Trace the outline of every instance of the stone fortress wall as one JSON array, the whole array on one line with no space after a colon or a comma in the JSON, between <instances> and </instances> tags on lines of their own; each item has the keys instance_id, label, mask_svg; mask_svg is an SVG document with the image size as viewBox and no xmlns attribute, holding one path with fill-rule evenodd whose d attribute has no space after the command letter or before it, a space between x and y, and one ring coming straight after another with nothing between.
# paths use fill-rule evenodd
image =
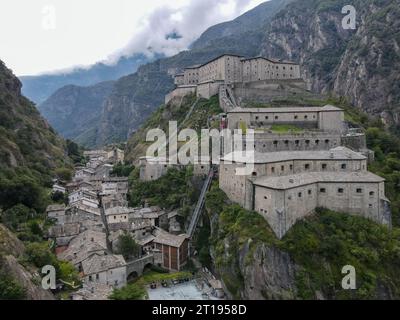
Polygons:
<instances>
[{"instance_id":1,"label":"stone fortress wall","mask_svg":"<svg viewBox=\"0 0 400 320\"><path fill-rule=\"evenodd\" d=\"M182 73L175 76L176 90L166 97L166 104L170 98L195 92L198 97L207 99L219 92L220 104L226 115L226 127L232 131L240 128L245 132L250 129L254 130L254 140L247 140L243 137L241 149L245 151L250 143L254 149L253 157L243 157L243 154L223 152L219 170L219 181L220 187L230 199L247 209L256 211L266 219L278 237L282 238L295 223L321 207L366 217L384 225L391 225L390 203L385 196L384 179L368 172L367 162L374 159L373 152L367 149L365 134L349 128L345 121L343 109L330 105L320 107L297 105L290 98L317 98L313 93L307 91L306 84L301 78L298 64L259 57L249 58L227 54L218 57L202 65L198 65L187 68ZM238 175L238 170L251 162L255 167L248 176ZM158 177L169 167L148 169L151 179ZM262 108L244 106L263 105Z\"/></svg>"},{"instance_id":2,"label":"stone fortress wall","mask_svg":"<svg viewBox=\"0 0 400 320\"><path fill-rule=\"evenodd\" d=\"M267 220L278 237L282 237L296 221L312 213L317 207L323 207L342 212L357 214L374 220L379 223L390 225L390 214L386 210L388 202L384 193L384 179L377 176L367 171L367 161L366 157L345 147L338 147L330 150L320 151L289 151L266 153L255 153L254 158L243 158L239 155L229 154L222 159L220 165L220 187L232 201L239 204L249 210L253 210L259 213ZM238 175L238 169L243 168L246 163L254 163L253 171L249 176Z\"/></svg>"},{"instance_id":3,"label":"stone fortress wall","mask_svg":"<svg viewBox=\"0 0 400 320\"><path fill-rule=\"evenodd\" d=\"M258 87L262 86L262 82L265 81L264 86L265 90L269 88L273 89L275 81L283 80L292 81L298 85L303 86L304 82L301 81L300 70L300 66L292 62L279 61L262 57L246 58L236 55L224 54L206 63L185 68L183 72L174 76L174 82L177 88L165 97L166 104L174 98L183 96L187 94L192 93L194 89L198 97L208 99L219 92L219 87L223 84L228 84L234 86L234 84L243 85L258 82ZM242 85L242 90L247 90Z\"/></svg>"}]
</instances>

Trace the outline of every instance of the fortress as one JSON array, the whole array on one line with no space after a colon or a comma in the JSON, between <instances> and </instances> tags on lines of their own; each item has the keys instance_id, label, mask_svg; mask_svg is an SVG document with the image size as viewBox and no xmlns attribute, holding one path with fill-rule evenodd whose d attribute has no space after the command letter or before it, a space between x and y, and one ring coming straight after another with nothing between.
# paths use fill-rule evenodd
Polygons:
<instances>
[{"instance_id":1,"label":"fortress","mask_svg":"<svg viewBox=\"0 0 400 320\"><path fill-rule=\"evenodd\" d=\"M226 193L230 200L249 210L256 211L265 218L278 238L282 238L297 221L313 213L318 208L322 207L341 212L362 216L390 227L391 223L390 201L385 196L384 179L369 172L366 164L374 158L374 153L367 149L365 133L359 128L354 128L345 121L344 110L331 105L319 106L296 104L296 99L290 100L294 96L307 96L313 98L313 94L307 91L305 83L301 78L299 64L260 57L250 58L227 54L218 57L204 64L185 68L183 73L175 75L176 89L166 96L166 103L189 94L195 94L199 98L209 99L213 95L219 94L220 105L226 114L221 115L221 129L235 130L240 128L244 132L249 129L254 129L254 140L246 140L244 135L240 146L234 144L234 150L246 150L247 144L253 144L254 152L245 154L240 151L224 150L221 144L222 154L219 165L219 186ZM141 167L141 176L146 180L156 180L166 172L169 166L159 163L156 158L148 159L142 158ZM237 170L249 164L255 165L253 172L247 176L239 175ZM203 164L202 168L196 171L203 175L210 167ZM281 106L273 102L279 99L286 102ZM255 103L264 107L252 107Z\"/></svg>"},{"instance_id":2,"label":"fortress","mask_svg":"<svg viewBox=\"0 0 400 320\"><path fill-rule=\"evenodd\" d=\"M165 97L166 104L176 97L182 97L190 93L194 93L199 97L207 99L218 93L222 85L245 84L256 82L272 80L301 80L300 71L300 66L292 62L288 62L269 59L262 57L246 58L236 55L224 54L206 63L185 68L182 73L179 73L174 76L174 81L177 88Z\"/></svg>"}]
</instances>

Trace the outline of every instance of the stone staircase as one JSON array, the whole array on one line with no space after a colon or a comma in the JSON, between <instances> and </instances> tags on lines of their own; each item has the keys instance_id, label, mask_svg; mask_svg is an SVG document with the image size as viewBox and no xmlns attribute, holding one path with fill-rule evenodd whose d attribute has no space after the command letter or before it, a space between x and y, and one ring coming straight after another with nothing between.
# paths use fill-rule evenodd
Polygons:
<instances>
[{"instance_id":1,"label":"stone staircase","mask_svg":"<svg viewBox=\"0 0 400 320\"><path fill-rule=\"evenodd\" d=\"M187 234L192 238L196 229L202 211L204 207L206 194L210 187L214 176L214 169L212 166L203 185L200 196L197 203L192 215L189 225L187 229Z\"/></svg>"},{"instance_id":2,"label":"stone staircase","mask_svg":"<svg viewBox=\"0 0 400 320\"><path fill-rule=\"evenodd\" d=\"M224 84L220 86L219 93L219 98L220 106L224 112L227 112L233 109L238 107L237 103L232 90L228 85Z\"/></svg>"}]
</instances>

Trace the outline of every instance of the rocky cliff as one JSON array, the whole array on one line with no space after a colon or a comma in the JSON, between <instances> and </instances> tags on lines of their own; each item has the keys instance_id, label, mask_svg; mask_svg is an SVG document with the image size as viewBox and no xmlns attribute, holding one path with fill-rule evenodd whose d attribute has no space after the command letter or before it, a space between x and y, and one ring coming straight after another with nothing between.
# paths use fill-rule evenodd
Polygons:
<instances>
[{"instance_id":1,"label":"rocky cliff","mask_svg":"<svg viewBox=\"0 0 400 320\"><path fill-rule=\"evenodd\" d=\"M21 94L21 83L4 64L0 60L0 174L2 169L9 168L26 167L47 176L52 169L69 161L65 155L65 145L64 140L60 139L44 118L42 118L33 104Z\"/></svg>"},{"instance_id":2,"label":"rocky cliff","mask_svg":"<svg viewBox=\"0 0 400 320\"><path fill-rule=\"evenodd\" d=\"M397 115L400 104L399 84L400 80L399 72L400 66L400 12L398 0L380 0L354 1L350 3L356 8L356 29L345 30L342 26L342 20L345 15L341 13L343 6L350 4L344 0L331 1L323 0L304 0L293 2L273 18L269 24L265 25L261 51L262 55L293 60L302 64L304 75L313 90L319 92L332 92L339 96L347 97L350 102L371 114L383 116L386 120L398 123Z\"/></svg>"},{"instance_id":3,"label":"rocky cliff","mask_svg":"<svg viewBox=\"0 0 400 320\"><path fill-rule=\"evenodd\" d=\"M206 204L211 223L211 253L215 273L219 275L230 298L239 299L272 300L303 299L311 300L358 299L398 299L400 295L398 275L400 271L398 266L399 228L391 230L366 219L345 214L323 210L301 222L297 223L282 240L276 239L267 222L257 213L247 211L236 205L229 204L224 194L215 187L208 195ZM342 287L343 274L341 269L347 265L355 266L356 273L356 290L347 290Z\"/></svg>"},{"instance_id":4,"label":"rocky cliff","mask_svg":"<svg viewBox=\"0 0 400 320\"><path fill-rule=\"evenodd\" d=\"M55 300L54 295L50 292L43 289L38 282L38 270L31 267L29 268L24 266L19 262L19 258L22 258L25 252L25 245L10 231L4 225L0 224L0 270L1 276L5 275L14 282L14 286L22 288L21 292L21 296L28 300Z\"/></svg>"}]
</instances>

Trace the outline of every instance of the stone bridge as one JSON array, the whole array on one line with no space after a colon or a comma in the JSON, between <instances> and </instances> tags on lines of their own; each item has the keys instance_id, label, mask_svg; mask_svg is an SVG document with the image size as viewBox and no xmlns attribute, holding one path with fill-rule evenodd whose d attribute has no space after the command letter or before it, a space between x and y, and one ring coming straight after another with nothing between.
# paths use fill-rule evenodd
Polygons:
<instances>
[{"instance_id":1,"label":"stone bridge","mask_svg":"<svg viewBox=\"0 0 400 320\"><path fill-rule=\"evenodd\" d=\"M144 268L148 265L153 265L154 263L154 256L153 254L149 254L142 257L134 261L128 262L126 266L127 268L127 276L128 278L133 275L136 276L141 276L143 273Z\"/></svg>"}]
</instances>

